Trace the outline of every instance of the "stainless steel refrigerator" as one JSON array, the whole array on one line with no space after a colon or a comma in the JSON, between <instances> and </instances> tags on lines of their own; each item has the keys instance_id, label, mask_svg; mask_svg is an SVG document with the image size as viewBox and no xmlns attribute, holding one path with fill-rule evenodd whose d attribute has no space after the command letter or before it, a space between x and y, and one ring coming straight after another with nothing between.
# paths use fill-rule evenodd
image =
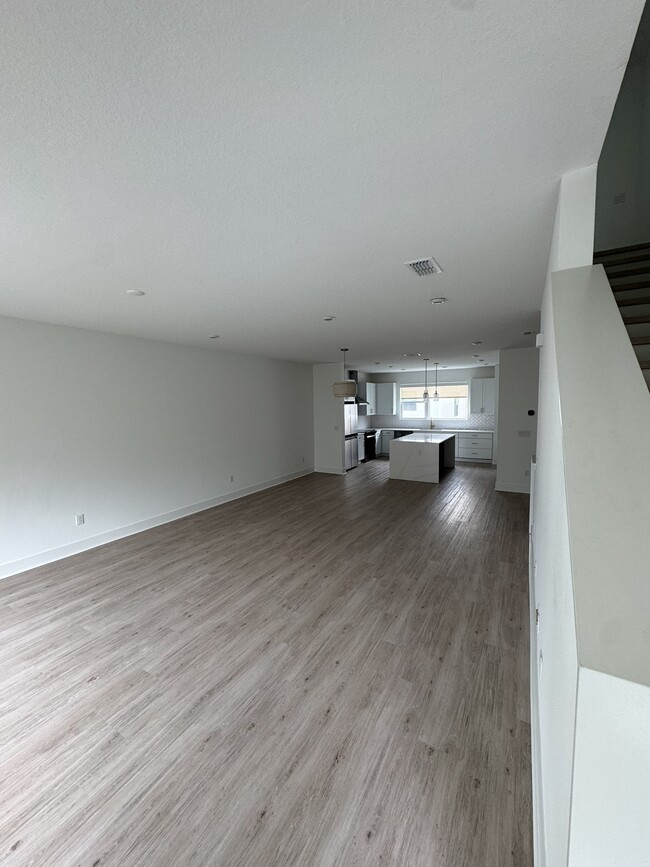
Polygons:
<instances>
[{"instance_id":1,"label":"stainless steel refrigerator","mask_svg":"<svg viewBox=\"0 0 650 867\"><path fill-rule=\"evenodd\" d=\"M345 403L344 404L344 437L345 459L345 467L346 471L358 466L358 411L356 403Z\"/></svg>"}]
</instances>

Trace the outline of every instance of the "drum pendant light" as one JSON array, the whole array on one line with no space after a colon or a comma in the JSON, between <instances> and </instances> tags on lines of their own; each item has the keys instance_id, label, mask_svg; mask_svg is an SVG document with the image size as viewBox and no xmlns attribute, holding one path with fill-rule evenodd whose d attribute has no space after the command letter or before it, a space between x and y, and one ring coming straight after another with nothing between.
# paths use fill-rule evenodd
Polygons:
<instances>
[{"instance_id":1,"label":"drum pendant light","mask_svg":"<svg viewBox=\"0 0 650 867\"><path fill-rule=\"evenodd\" d=\"M356 384L353 380L345 379L345 355L348 350L347 348L342 348L341 351L343 354L343 369L344 381L333 382L333 394L335 397L350 398L354 398L356 395Z\"/></svg>"}]
</instances>

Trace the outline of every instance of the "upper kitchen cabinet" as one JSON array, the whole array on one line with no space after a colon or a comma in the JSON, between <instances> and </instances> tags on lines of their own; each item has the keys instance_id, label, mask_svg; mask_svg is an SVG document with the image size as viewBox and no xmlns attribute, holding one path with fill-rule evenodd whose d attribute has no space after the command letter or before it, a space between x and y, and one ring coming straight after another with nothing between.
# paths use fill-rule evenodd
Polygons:
<instances>
[{"instance_id":1,"label":"upper kitchen cabinet","mask_svg":"<svg viewBox=\"0 0 650 867\"><path fill-rule=\"evenodd\" d=\"M359 415L371 416L377 414L376 403L377 396L375 383L368 382L359 384L359 395L367 401L367 406L363 404L359 405Z\"/></svg>"},{"instance_id":2,"label":"upper kitchen cabinet","mask_svg":"<svg viewBox=\"0 0 650 867\"><path fill-rule=\"evenodd\" d=\"M470 414L485 414L494 415L495 411L495 378L483 378L479 379L475 378L470 382Z\"/></svg>"},{"instance_id":3,"label":"upper kitchen cabinet","mask_svg":"<svg viewBox=\"0 0 650 867\"><path fill-rule=\"evenodd\" d=\"M395 382L384 382L380 383L376 383L376 415L396 415L397 411L397 386Z\"/></svg>"}]
</instances>

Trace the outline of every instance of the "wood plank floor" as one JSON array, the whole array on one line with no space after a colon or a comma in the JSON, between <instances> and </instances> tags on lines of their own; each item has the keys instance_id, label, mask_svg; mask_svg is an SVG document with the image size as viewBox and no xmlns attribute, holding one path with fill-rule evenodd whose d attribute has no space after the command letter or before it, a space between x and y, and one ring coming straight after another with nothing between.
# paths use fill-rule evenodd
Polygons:
<instances>
[{"instance_id":1,"label":"wood plank floor","mask_svg":"<svg viewBox=\"0 0 650 867\"><path fill-rule=\"evenodd\" d=\"M460 465L438 485L387 480L388 462L376 460L341 477L314 475L0 582L0 860L1 864L93 867L162 865L407 867L530 867L531 853L527 601L527 496L495 492L492 467Z\"/></svg>"}]
</instances>

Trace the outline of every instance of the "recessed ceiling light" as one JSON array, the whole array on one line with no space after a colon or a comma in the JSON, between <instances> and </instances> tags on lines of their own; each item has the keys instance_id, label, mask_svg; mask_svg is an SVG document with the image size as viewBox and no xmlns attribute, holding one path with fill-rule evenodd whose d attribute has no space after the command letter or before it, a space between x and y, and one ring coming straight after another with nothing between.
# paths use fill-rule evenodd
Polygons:
<instances>
[{"instance_id":1,"label":"recessed ceiling light","mask_svg":"<svg viewBox=\"0 0 650 867\"><path fill-rule=\"evenodd\" d=\"M323 321L328 322L334 321L336 318L336 317L332 315L329 315L325 316Z\"/></svg>"},{"instance_id":2,"label":"recessed ceiling light","mask_svg":"<svg viewBox=\"0 0 650 867\"><path fill-rule=\"evenodd\" d=\"M482 345L482 341L478 340L479 341L473 341L472 344L474 346L478 346Z\"/></svg>"},{"instance_id":3,"label":"recessed ceiling light","mask_svg":"<svg viewBox=\"0 0 650 867\"><path fill-rule=\"evenodd\" d=\"M447 300L445 297L436 297L431 299L430 298L430 303L436 305L444 304Z\"/></svg>"},{"instance_id":4,"label":"recessed ceiling light","mask_svg":"<svg viewBox=\"0 0 650 867\"><path fill-rule=\"evenodd\" d=\"M128 294L134 296L143 296L146 294L144 291L137 289L130 289L126 290L126 294Z\"/></svg>"},{"instance_id":5,"label":"recessed ceiling light","mask_svg":"<svg viewBox=\"0 0 650 867\"><path fill-rule=\"evenodd\" d=\"M210 339L217 339L221 336L218 334L214 334L209 336Z\"/></svg>"},{"instance_id":6,"label":"recessed ceiling light","mask_svg":"<svg viewBox=\"0 0 650 867\"><path fill-rule=\"evenodd\" d=\"M408 358L417 358L421 357L421 353L405 353L404 352L403 357Z\"/></svg>"},{"instance_id":7,"label":"recessed ceiling light","mask_svg":"<svg viewBox=\"0 0 650 867\"><path fill-rule=\"evenodd\" d=\"M442 365L443 370L444 369L448 368L448 365Z\"/></svg>"},{"instance_id":8,"label":"recessed ceiling light","mask_svg":"<svg viewBox=\"0 0 650 867\"><path fill-rule=\"evenodd\" d=\"M479 356L479 354L473 354L472 357L474 358L478 358Z\"/></svg>"},{"instance_id":9,"label":"recessed ceiling light","mask_svg":"<svg viewBox=\"0 0 650 867\"><path fill-rule=\"evenodd\" d=\"M393 368L395 366L393 365L389 365L389 368Z\"/></svg>"},{"instance_id":10,"label":"recessed ceiling light","mask_svg":"<svg viewBox=\"0 0 650 867\"><path fill-rule=\"evenodd\" d=\"M532 335L535 333L531 330L526 330L528 331L524 331L523 334L523 335L527 336Z\"/></svg>"},{"instance_id":11,"label":"recessed ceiling light","mask_svg":"<svg viewBox=\"0 0 650 867\"><path fill-rule=\"evenodd\" d=\"M484 362L485 360L486 359L479 358L479 362Z\"/></svg>"},{"instance_id":12,"label":"recessed ceiling light","mask_svg":"<svg viewBox=\"0 0 650 867\"><path fill-rule=\"evenodd\" d=\"M374 363L377 365L381 364L381 362L377 361Z\"/></svg>"}]
</instances>

